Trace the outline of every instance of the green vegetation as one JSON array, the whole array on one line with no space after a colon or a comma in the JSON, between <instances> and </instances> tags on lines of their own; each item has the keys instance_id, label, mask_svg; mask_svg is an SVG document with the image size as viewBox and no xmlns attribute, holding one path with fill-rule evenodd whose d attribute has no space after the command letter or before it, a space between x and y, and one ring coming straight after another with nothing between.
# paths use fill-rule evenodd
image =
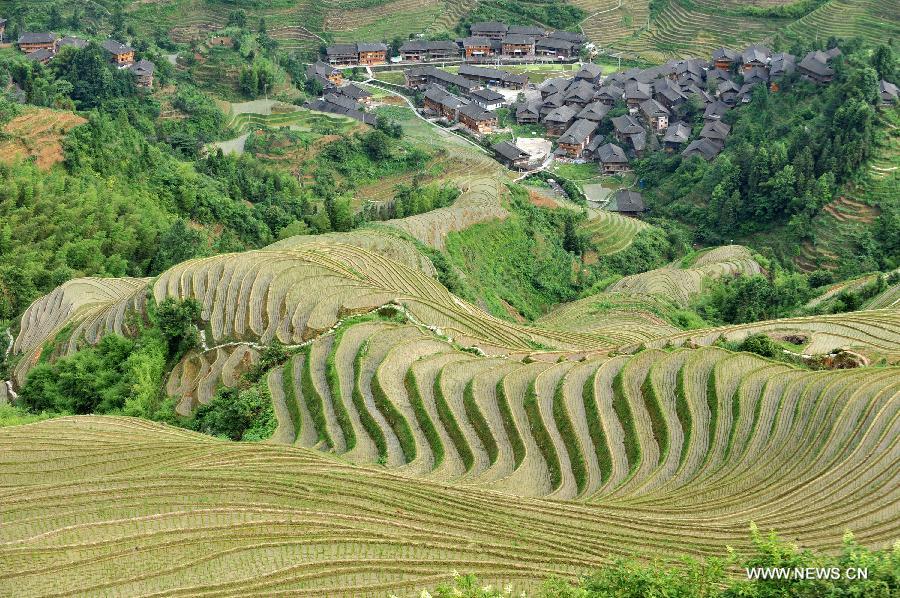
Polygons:
<instances>
[{"instance_id":1,"label":"green vegetation","mask_svg":"<svg viewBox=\"0 0 900 598\"><path fill-rule=\"evenodd\" d=\"M521 464L525 455L525 448L524 443L514 421L504 387L502 378L496 383L495 392L498 408L500 412L506 436L511 446L513 454L515 467L518 468Z\"/></svg>"},{"instance_id":2,"label":"green vegetation","mask_svg":"<svg viewBox=\"0 0 900 598\"><path fill-rule=\"evenodd\" d=\"M897 569L900 565L900 556L896 550L869 550L857 544L851 533L846 532L839 555L816 554L783 540L774 533L763 535L755 525L751 525L753 553L743 555L731 550L724 558L699 559L684 556L679 566L620 558L582 577L575 583L559 579L549 579L535 595L541 598L646 598L652 596L668 596L682 598L752 598L846 596L887 597L898 590ZM432 595L436 598L504 598L510 594L504 590L480 583L474 575L456 576L452 583L438 586ZM823 572L808 579L747 579L747 571L772 571L775 567L794 572L808 569ZM734 569L740 570L743 575L735 576L731 574ZM856 574L866 570L866 577Z\"/></svg>"},{"instance_id":3,"label":"green vegetation","mask_svg":"<svg viewBox=\"0 0 900 598\"><path fill-rule=\"evenodd\" d=\"M758 87L750 104L726 115L733 127L725 149L711 164L699 159L685 160L656 153L637 163L637 174L650 184L646 195L657 213L680 220L693 228L695 240L705 244L720 244L737 239L762 249L785 263L796 257L801 243L819 244L812 220L842 189L856 179L875 151L877 71L873 68L870 50L855 43L843 44L843 55L837 62L835 79L830 85L815 86L793 75L783 82L777 94ZM894 227L898 206L895 195L882 197L876 207L882 212L872 226L857 232L841 247L829 247L841 255L840 272L845 277L865 271L894 269L900 262L900 254L894 246L899 233ZM880 68L893 70L891 53L878 53ZM799 46L790 50L802 56L808 47Z\"/></svg>"},{"instance_id":4,"label":"green vegetation","mask_svg":"<svg viewBox=\"0 0 900 598\"><path fill-rule=\"evenodd\" d=\"M410 427L405 418L386 394L379 381L377 373L372 380L371 387L375 405L387 422L395 434L397 438L406 461L409 462L415 459L416 455L416 450L415 441Z\"/></svg>"},{"instance_id":5,"label":"green vegetation","mask_svg":"<svg viewBox=\"0 0 900 598\"><path fill-rule=\"evenodd\" d=\"M193 416L190 427L210 435L222 437L236 441L259 441L268 439L275 430L277 424L273 410L271 397L264 383L258 383L244 389L236 388L221 388L209 404L200 406Z\"/></svg>"},{"instance_id":6,"label":"green vegetation","mask_svg":"<svg viewBox=\"0 0 900 598\"><path fill-rule=\"evenodd\" d=\"M561 485L562 477L561 466L556 448L542 418L534 381L529 384L524 398L523 406L529 425L530 433L542 455L548 470L551 490L555 490Z\"/></svg>"},{"instance_id":7,"label":"green vegetation","mask_svg":"<svg viewBox=\"0 0 900 598\"><path fill-rule=\"evenodd\" d=\"M417 423L426 439L433 456L433 466L438 467L444 460L444 448L436 428L423 402L419 389L418 383L412 369L409 369L404 378L404 385L416 418Z\"/></svg>"},{"instance_id":8,"label":"green vegetation","mask_svg":"<svg viewBox=\"0 0 900 598\"><path fill-rule=\"evenodd\" d=\"M451 440L461 460L466 471L470 470L474 462L474 455L465 438L444 396L441 386L441 381L443 369L441 373L435 377L433 385L433 394L437 413L441 423Z\"/></svg>"},{"instance_id":9,"label":"green vegetation","mask_svg":"<svg viewBox=\"0 0 900 598\"><path fill-rule=\"evenodd\" d=\"M572 29L587 15L585 11L573 5L549 0L531 0L524 2L514 2L510 0L489 0L478 3L474 10L464 15L456 27L456 31L461 35L468 35L472 23L488 21L498 21L516 25L540 25L554 29Z\"/></svg>"},{"instance_id":10,"label":"green vegetation","mask_svg":"<svg viewBox=\"0 0 900 598\"><path fill-rule=\"evenodd\" d=\"M486 451L488 456L489 462L492 465L496 462L498 454L498 448L497 444L485 418L475 400L473 393L473 382L471 379L464 389L463 398L463 403L466 416L471 423L473 428Z\"/></svg>"},{"instance_id":11,"label":"green vegetation","mask_svg":"<svg viewBox=\"0 0 900 598\"><path fill-rule=\"evenodd\" d=\"M84 414L95 413L128 415L170 421L171 414L161 395L162 380L165 371L197 343L200 306L193 300L178 302L168 299L149 311L150 322L145 323L133 318L138 333L133 340L112 334L105 336L94 346L86 347L72 355L50 362L47 358L57 347L45 347L42 362L30 370L19 397L20 405L31 413ZM67 339L60 335L60 342Z\"/></svg>"},{"instance_id":12,"label":"green vegetation","mask_svg":"<svg viewBox=\"0 0 900 598\"><path fill-rule=\"evenodd\" d=\"M587 483L587 469L584 456L578 441L570 415L565 404L565 398L561 381L557 386L554 394L552 411L555 424L563 440L568 455L573 476L575 480L578 493L582 493Z\"/></svg>"},{"instance_id":13,"label":"green vegetation","mask_svg":"<svg viewBox=\"0 0 900 598\"><path fill-rule=\"evenodd\" d=\"M324 411L324 400L316 391L312 379L310 352L307 348L303 353L304 360L302 366L300 383L303 396L305 403L316 428L319 441L323 442L326 447L331 448L335 445L327 428ZM286 391L289 386L287 383L289 378L285 377L286 387ZM299 416L291 415L299 420ZM286 374L289 370L285 369Z\"/></svg>"}]
</instances>

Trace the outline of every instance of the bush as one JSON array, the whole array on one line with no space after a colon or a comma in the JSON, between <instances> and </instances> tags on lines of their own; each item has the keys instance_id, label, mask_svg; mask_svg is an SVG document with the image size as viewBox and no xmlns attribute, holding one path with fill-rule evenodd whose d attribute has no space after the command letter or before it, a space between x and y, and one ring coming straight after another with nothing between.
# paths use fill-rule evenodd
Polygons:
<instances>
[{"instance_id":1,"label":"bush","mask_svg":"<svg viewBox=\"0 0 900 598\"><path fill-rule=\"evenodd\" d=\"M227 388L220 389L209 404L200 406L194 416L191 427L197 431L234 440L257 441L269 438L275 430L277 423L273 410L271 398L267 390L261 385L256 385L247 389Z\"/></svg>"},{"instance_id":2,"label":"bush","mask_svg":"<svg viewBox=\"0 0 900 598\"><path fill-rule=\"evenodd\" d=\"M781 355L781 351L778 346L771 338L766 335L761 333L757 333L749 336L742 341L738 346L738 350L754 353L761 356L769 358L775 358Z\"/></svg>"}]
</instances>

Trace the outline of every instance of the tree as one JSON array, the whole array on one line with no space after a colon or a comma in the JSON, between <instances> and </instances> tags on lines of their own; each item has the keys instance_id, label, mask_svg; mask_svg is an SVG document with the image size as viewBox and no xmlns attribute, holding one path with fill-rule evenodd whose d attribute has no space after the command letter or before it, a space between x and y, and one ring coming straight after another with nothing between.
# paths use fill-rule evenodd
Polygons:
<instances>
[{"instance_id":1,"label":"tree","mask_svg":"<svg viewBox=\"0 0 900 598\"><path fill-rule=\"evenodd\" d=\"M379 161L388 159L391 155L391 140L383 131L376 129L363 136L362 141L363 148L369 158L373 161Z\"/></svg>"},{"instance_id":2,"label":"tree","mask_svg":"<svg viewBox=\"0 0 900 598\"><path fill-rule=\"evenodd\" d=\"M879 79L895 82L896 62L896 58L890 45L880 44L874 51L871 59L871 63L876 72Z\"/></svg>"},{"instance_id":3,"label":"tree","mask_svg":"<svg viewBox=\"0 0 900 598\"><path fill-rule=\"evenodd\" d=\"M153 258L150 269L152 273L159 273L174 265L202 254L206 239L202 233L188 227L185 219L177 219L160 237L156 254Z\"/></svg>"},{"instance_id":4,"label":"tree","mask_svg":"<svg viewBox=\"0 0 900 598\"><path fill-rule=\"evenodd\" d=\"M246 11L242 9L238 9L230 12L229 14L227 26L232 26L237 27L241 29L245 28L247 24L247 15Z\"/></svg>"},{"instance_id":5,"label":"tree","mask_svg":"<svg viewBox=\"0 0 900 598\"><path fill-rule=\"evenodd\" d=\"M57 30L61 28L64 24L64 20L57 4L55 3L50 6L48 17L48 25L49 29L53 30Z\"/></svg>"},{"instance_id":6,"label":"tree","mask_svg":"<svg viewBox=\"0 0 900 598\"><path fill-rule=\"evenodd\" d=\"M191 298L179 301L172 297L168 297L156 307L152 317L168 345L168 354L173 361L198 343L199 335L197 324L200 320L201 306L195 299Z\"/></svg>"},{"instance_id":7,"label":"tree","mask_svg":"<svg viewBox=\"0 0 900 598\"><path fill-rule=\"evenodd\" d=\"M77 31L81 29L81 22L83 14L81 7L76 5L73 9L72 13L69 18L68 23L70 29Z\"/></svg>"}]
</instances>

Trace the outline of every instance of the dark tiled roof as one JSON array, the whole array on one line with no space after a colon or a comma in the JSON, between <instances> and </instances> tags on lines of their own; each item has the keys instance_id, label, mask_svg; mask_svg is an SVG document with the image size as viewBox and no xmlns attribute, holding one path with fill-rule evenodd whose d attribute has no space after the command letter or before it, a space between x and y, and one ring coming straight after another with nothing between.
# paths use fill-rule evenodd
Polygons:
<instances>
[{"instance_id":1,"label":"dark tiled roof","mask_svg":"<svg viewBox=\"0 0 900 598\"><path fill-rule=\"evenodd\" d=\"M49 43L55 42L57 38L56 34L52 33L32 32L23 32L18 39L18 44L26 44Z\"/></svg>"},{"instance_id":2,"label":"dark tiled roof","mask_svg":"<svg viewBox=\"0 0 900 598\"><path fill-rule=\"evenodd\" d=\"M330 56L343 55L353 55L357 54L357 48L355 44L334 44L326 47L326 55Z\"/></svg>"},{"instance_id":3,"label":"dark tiled roof","mask_svg":"<svg viewBox=\"0 0 900 598\"><path fill-rule=\"evenodd\" d=\"M366 90L352 83L336 89L340 95L342 95L354 100L359 100L371 97L372 94Z\"/></svg>"},{"instance_id":4,"label":"dark tiled roof","mask_svg":"<svg viewBox=\"0 0 900 598\"><path fill-rule=\"evenodd\" d=\"M529 158L529 154L508 141L503 141L492 146L492 150L499 155L511 161L514 161Z\"/></svg>"},{"instance_id":5,"label":"dark tiled roof","mask_svg":"<svg viewBox=\"0 0 900 598\"><path fill-rule=\"evenodd\" d=\"M597 128L597 123L594 121L583 119L574 122L558 139L558 143L563 143L575 145L583 143Z\"/></svg>"},{"instance_id":6,"label":"dark tiled roof","mask_svg":"<svg viewBox=\"0 0 900 598\"><path fill-rule=\"evenodd\" d=\"M700 137L705 138L724 140L730 132L731 127L725 123L720 121L712 121L705 124L700 134Z\"/></svg>"},{"instance_id":7,"label":"dark tiled roof","mask_svg":"<svg viewBox=\"0 0 900 598\"><path fill-rule=\"evenodd\" d=\"M460 114L468 117L474 120L479 121L491 120L496 119L496 115L493 113L484 109L476 104L467 104L459 109Z\"/></svg>"},{"instance_id":8,"label":"dark tiled roof","mask_svg":"<svg viewBox=\"0 0 900 598\"><path fill-rule=\"evenodd\" d=\"M380 42L368 43L364 42L356 43L356 48L357 52L386 52L388 48L387 48L386 44Z\"/></svg>"},{"instance_id":9,"label":"dark tiled roof","mask_svg":"<svg viewBox=\"0 0 900 598\"><path fill-rule=\"evenodd\" d=\"M608 143L599 147L596 152L600 161L604 163L627 163L628 161L624 150L618 145Z\"/></svg>"},{"instance_id":10,"label":"dark tiled roof","mask_svg":"<svg viewBox=\"0 0 900 598\"><path fill-rule=\"evenodd\" d=\"M473 35L477 35L481 33L499 33L501 32L506 33L508 30L508 25L501 22L481 22L477 23L473 23L470 29Z\"/></svg>"},{"instance_id":11,"label":"dark tiled roof","mask_svg":"<svg viewBox=\"0 0 900 598\"><path fill-rule=\"evenodd\" d=\"M43 62L48 60L52 58L54 54L51 50L45 49L41 49L28 53L26 56L27 59L39 62Z\"/></svg>"},{"instance_id":12,"label":"dark tiled roof","mask_svg":"<svg viewBox=\"0 0 900 598\"><path fill-rule=\"evenodd\" d=\"M670 111L657 101L653 99L650 99L640 103L640 108L643 113L649 117L665 115L669 115Z\"/></svg>"},{"instance_id":13,"label":"dark tiled roof","mask_svg":"<svg viewBox=\"0 0 900 598\"><path fill-rule=\"evenodd\" d=\"M492 103L500 101L503 102L506 98L501 94L489 89L479 89L471 92L471 96L485 102Z\"/></svg>"},{"instance_id":14,"label":"dark tiled roof","mask_svg":"<svg viewBox=\"0 0 900 598\"><path fill-rule=\"evenodd\" d=\"M127 45L112 39L108 39L101 44L102 47L113 55L118 55L135 52L134 49Z\"/></svg>"},{"instance_id":15,"label":"dark tiled roof","mask_svg":"<svg viewBox=\"0 0 900 598\"><path fill-rule=\"evenodd\" d=\"M60 39L58 43L58 47L74 47L78 49L82 49L88 46L89 42L83 39L77 37L71 36L67 36Z\"/></svg>"},{"instance_id":16,"label":"dark tiled roof","mask_svg":"<svg viewBox=\"0 0 900 598\"><path fill-rule=\"evenodd\" d=\"M638 133L643 131L643 127L631 116L626 114L621 116L612 118L611 120L616 131L622 134L629 135Z\"/></svg>"},{"instance_id":17,"label":"dark tiled roof","mask_svg":"<svg viewBox=\"0 0 900 598\"><path fill-rule=\"evenodd\" d=\"M682 156L686 156L699 155L708 161L714 158L722 149L722 145L708 138L701 138L691 142L682 152Z\"/></svg>"},{"instance_id":18,"label":"dark tiled roof","mask_svg":"<svg viewBox=\"0 0 900 598\"><path fill-rule=\"evenodd\" d=\"M626 189L621 189L615 192L608 208L610 211L627 212L642 212L646 209L642 195L640 193Z\"/></svg>"},{"instance_id":19,"label":"dark tiled roof","mask_svg":"<svg viewBox=\"0 0 900 598\"><path fill-rule=\"evenodd\" d=\"M574 50L573 42L556 38L549 37L540 39L536 43L536 49L555 50L553 51L565 50L570 52Z\"/></svg>"},{"instance_id":20,"label":"dark tiled roof","mask_svg":"<svg viewBox=\"0 0 900 598\"><path fill-rule=\"evenodd\" d=\"M153 74L155 70L155 64L148 60L141 60L129 66L129 69L134 75L139 76L148 76Z\"/></svg>"},{"instance_id":21,"label":"dark tiled roof","mask_svg":"<svg viewBox=\"0 0 900 598\"><path fill-rule=\"evenodd\" d=\"M663 141L667 143L682 143L687 141L690 136L690 129L687 124L681 121L669 125L663 138Z\"/></svg>"},{"instance_id":22,"label":"dark tiled roof","mask_svg":"<svg viewBox=\"0 0 900 598\"><path fill-rule=\"evenodd\" d=\"M588 119L597 122L601 121L609 111L611 107L605 104L598 102L594 102L587 105L578 113L577 117L580 119Z\"/></svg>"},{"instance_id":23,"label":"dark tiled roof","mask_svg":"<svg viewBox=\"0 0 900 598\"><path fill-rule=\"evenodd\" d=\"M479 36L471 36L463 40L464 47L485 47L491 45L491 40L485 37Z\"/></svg>"},{"instance_id":24,"label":"dark tiled roof","mask_svg":"<svg viewBox=\"0 0 900 598\"><path fill-rule=\"evenodd\" d=\"M549 34L549 38L560 39L575 44L583 44L586 40L585 36L581 34L563 31L554 31Z\"/></svg>"},{"instance_id":25,"label":"dark tiled roof","mask_svg":"<svg viewBox=\"0 0 900 598\"><path fill-rule=\"evenodd\" d=\"M523 34L508 34L503 37L502 44L519 45L531 45L535 43L535 37Z\"/></svg>"},{"instance_id":26,"label":"dark tiled roof","mask_svg":"<svg viewBox=\"0 0 900 598\"><path fill-rule=\"evenodd\" d=\"M567 123L573 120L578 112L569 106L562 106L555 109L546 116L544 120L545 122L560 123Z\"/></svg>"},{"instance_id":27,"label":"dark tiled roof","mask_svg":"<svg viewBox=\"0 0 900 598\"><path fill-rule=\"evenodd\" d=\"M535 37L541 37L547 34L545 28L534 26L525 26L513 25L508 28L508 33L513 34L518 34L527 35Z\"/></svg>"},{"instance_id":28,"label":"dark tiled roof","mask_svg":"<svg viewBox=\"0 0 900 598\"><path fill-rule=\"evenodd\" d=\"M810 52L803 59L798 66L802 70L813 73L820 76L829 76L834 74L834 70L818 57L816 52Z\"/></svg>"},{"instance_id":29,"label":"dark tiled roof","mask_svg":"<svg viewBox=\"0 0 900 598\"><path fill-rule=\"evenodd\" d=\"M602 74L602 69L599 65L592 63L585 63L575 76L576 79L595 79Z\"/></svg>"},{"instance_id":30,"label":"dark tiled roof","mask_svg":"<svg viewBox=\"0 0 900 598\"><path fill-rule=\"evenodd\" d=\"M715 60L726 60L733 61L737 60L739 56L738 53L728 48L722 47L717 49L712 52L712 58Z\"/></svg>"}]
</instances>

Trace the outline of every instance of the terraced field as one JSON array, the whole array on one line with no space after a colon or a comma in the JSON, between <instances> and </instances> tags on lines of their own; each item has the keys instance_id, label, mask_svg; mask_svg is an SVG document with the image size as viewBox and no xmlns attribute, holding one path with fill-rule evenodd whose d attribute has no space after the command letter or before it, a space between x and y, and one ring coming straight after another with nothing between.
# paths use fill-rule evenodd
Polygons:
<instances>
[{"instance_id":1,"label":"terraced field","mask_svg":"<svg viewBox=\"0 0 900 598\"><path fill-rule=\"evenodd\" d=\"M900 15L892 3L878 0L830 0L822 6L787 26L787 32L808 38L817 36L821 39L831 36L850 38L856 36L862 37L873 43L880 43L887 39L896 38L900 32Z\"/></svg>"},{"instance_id":2,"label":"terraced field","mask_svg":"<svg viewBox=\"0 0 900 598\"><path fill-rule=\"evenodd\" d=\"M569 578L616 555L720 554L726 544L742 551L750 520L814 548L832 547L847 528L865 545L886 548L896 540L897 462L900 457L900 369L812 372L714 348L638 354L578 362L521 364L460 353L412 325L365 321L349 327L329 345L318 340L268 376L280 423L272 442L321 449L231 443L138 420L103 417L66 418L0 430L0 517L1 592L27 596L63 591L80 594L213 593L223 594L414 595L461 570L474 572L484 581L526 591L549 574ZM333 449L351 460L371 462L376 455L388 468L358 467L321 453Z\"/></svg>"},{"instance_id":3,"label":"terraced field","mask_svg":"<svg viewBox=\"0 0 900 598\"><path fill-rule=\"evenodd\" d=\"M591 239L596 246L599 255L609 255L626 249L632 242L635 236L642 230L647 229L649 225L640 220L604 210L592 210L588 221L581 225L580 230L590 235Z\"/></svg>"},{"instance_id":4,"label":"terraced field","mask_svg":"<svg viewBox=\"0 0 900 598\"><path fill-rule=\"evenodd\" d=\"M837 268L841 260L855 259L854 252L860 234L865 234L882 211L882 206L896 205L900 193L900 113L894 109L881 112L878 116L881 134L876 137L874 154L868 169L860 182L847 184L838 198L825 206L812 222L812 229L815 241L802 244L795 261L799 268L806 271Z\"/></svg>"},{"instance_id":5,"label":"terraced field","mask_svg":"<svg viewBox=\"0 0 900 598\"><path fill-rule=\"evenodd\" d=\"M441 0L393 0L362 8L340 5L347 3L331 2L325 13L324 29L332 33L337 40L348 41L393 39L396 35L405 40L410 34L422 33L430 28L447 8L448 3Z\"/></svg>"},{"instance_id":6,"label":"terraced field","mask_svg":"<svg viewBox=\"0 0 900 598\"><path fill-rule=\"evenodd\" d=\"M62 140L71 129L87 121L83 118L71 112L54 110L43 108L28 108L5 124L3 128L4 135L0 141L0 163L9 164L26 159L33 158L38 167L45 169L63 160Z\"/></svg>"},{"instance_id":7,"label":"terraced field","mask_svg":"<svg viewBox=\"0 0 900 598\"><path fill-rule=\"evenodd\" d=\"M677 262L663 268L625 277L608 288L608 292L624 292L632 294L656 296L663 297L678 305L687 305L691 299L701 293L707 280L728 275L739 274L753 275L761 273L762 269L752 256L750 250L743 246L734 245L720 247L703 253L690 267L684 268Z\"/></svg>"}]
</instances>

